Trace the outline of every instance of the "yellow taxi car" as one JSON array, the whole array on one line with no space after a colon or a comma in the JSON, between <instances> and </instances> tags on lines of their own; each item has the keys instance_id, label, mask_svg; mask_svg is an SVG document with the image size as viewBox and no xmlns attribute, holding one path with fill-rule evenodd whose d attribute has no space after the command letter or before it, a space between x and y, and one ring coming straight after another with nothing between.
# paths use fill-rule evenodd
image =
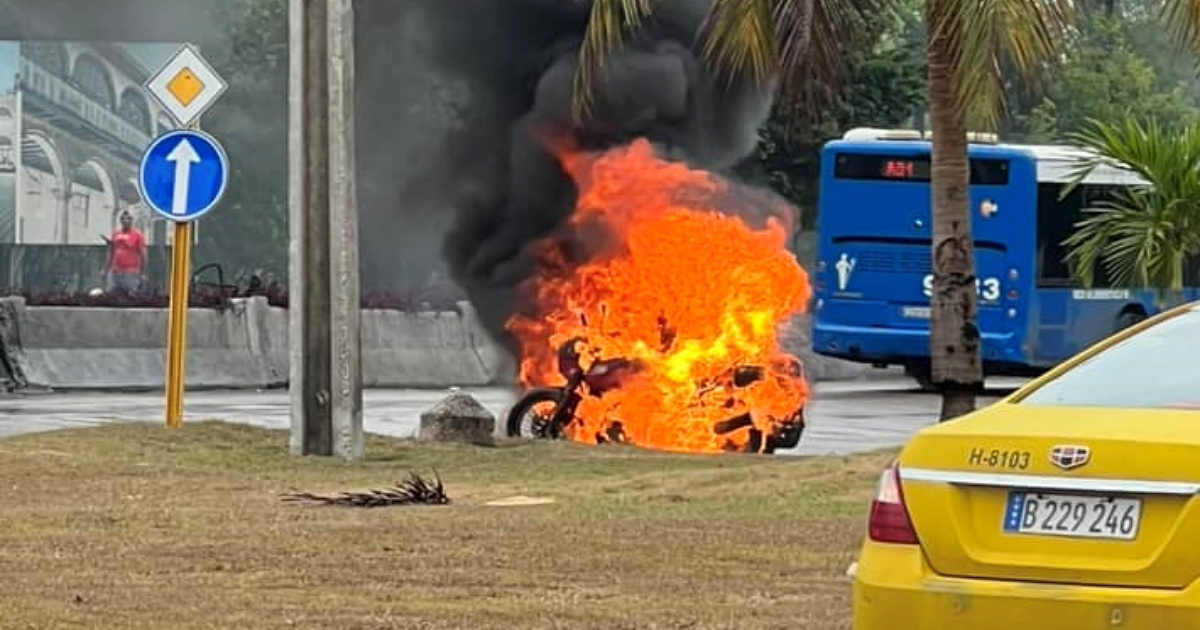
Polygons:
<instances>
[{"instance_id":1,"label":"yellow taxi car","mask_svg":"<svg viewBox=\"0 0 1200 630\"><path fill-rule=\"evenodd\" d=\"M971 630L1200 629L1200 393L1200 302L1159 314L1106 339L992 405L958 419L919 431L882 473L870 510L866 537L852 575L853 630Z\"/></svg>"}]
</instances>

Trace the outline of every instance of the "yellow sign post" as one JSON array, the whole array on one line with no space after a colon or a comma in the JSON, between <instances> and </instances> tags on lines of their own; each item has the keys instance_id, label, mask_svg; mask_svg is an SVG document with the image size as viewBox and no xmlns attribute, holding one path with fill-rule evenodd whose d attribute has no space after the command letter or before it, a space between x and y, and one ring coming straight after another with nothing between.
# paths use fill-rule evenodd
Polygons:
<instances>
[{"instance_id":1,"label":"yellow sign post","mask_svg":"<svg viewBox=\"0 0 1200 630\"><path fill-rule=\"evenodd\" d=\"M185 367L184 358L186 342L187 319L190 288L192 230L190 222L175 222L169 290L169 305L166 388L166 427L177 428L182 424Z\"/></svg>"},{"instance_id":2,"label":"yellow sign post","mask_svg":"<svg viewBox=\"0 0 1200 630\"><path fill-rule=\"evenodd\" d=\"M194 235L193 222L210 211L224 194L229 171L225 151L216 140L198 129L199 116L226 89L226 84L191 45L180 49L147 83L147 90L183 128L165 133L154 139L143 154L140 169L141 194L150 207L174 225L170 276L165 386L165 425L175 429L182 424L186 368L185 359L188 311L191 285L191 252Z\"/></svg>"}]
</instances>

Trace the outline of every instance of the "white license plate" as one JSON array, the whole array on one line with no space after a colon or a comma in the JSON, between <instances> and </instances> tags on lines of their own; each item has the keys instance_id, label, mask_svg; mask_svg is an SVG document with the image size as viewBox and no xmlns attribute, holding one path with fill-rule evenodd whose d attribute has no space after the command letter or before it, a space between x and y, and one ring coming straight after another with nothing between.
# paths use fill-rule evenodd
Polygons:
<instances>
[{"instance_id":1,"label":"white license plate","mask_svg":"<svg viewBox=\"0 0 1200 630\"><path fill-rule=\"evenodd\" d=\"M1002 529L1008 533L1031 534L1072 537L1126 540L1134 540L1139 530L1142 511L1142 499L1131 498L1062 494L1051 494L1020 491L1012 491L1009 495Z\"/></svg>"},{"instance_id":2,"label":"white license plate","mask_svg":"<svg viewBox=\"0 0 1200 630\"><path fill-rule=\"evenodd\" d=\"M930 319L931 315L930 313L931 309L928 307L903 307L901 313L903 318L918 319Z\"/></svg>"}]
</instances>

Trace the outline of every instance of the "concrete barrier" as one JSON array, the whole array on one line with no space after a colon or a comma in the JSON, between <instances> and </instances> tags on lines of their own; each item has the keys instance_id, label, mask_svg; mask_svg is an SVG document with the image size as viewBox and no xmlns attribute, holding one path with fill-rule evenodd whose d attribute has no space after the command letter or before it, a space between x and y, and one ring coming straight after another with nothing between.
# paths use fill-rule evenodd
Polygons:
<instances>
[{"instance_id":1,"label":"concrete barrier","mask_svg":"<svg viewBox=\"0 0 1200 630\"><path fill-rule=\"evenodd\" d=\"M465 300L458 303L465 335L487 375L487 383L492 384L507 384L515 382L518 373L515 359L508 353L504 351L494 342L483 326L473 305Z\"/></svg>"},{"instance_id":2,"label":"concrete barrier","mask_svg":"<svg viewBox=\"0 0 1200 630\"><path fill-rule=\"evenodd\" d=\"M490 384L492 378L476 350L471 337L467 332L463 316L456 312L427 312L411 313L381 310L363 310L362 317L363 356L363 378L365 387L444 387L448 385L476 386Z\"/></svg>"},{"instance_id":3,"label":"concrete barrier","mask_svg":"<svg viewBox=\"0 0 1200 630\"><path fill-rule=\"evenodd\" d=\"M265 387L286 387L289 376L288 310L270 306L265 298L252 298L246 301L247 322L258 332L251 337L256 341L251 351L263 362L267 378Z\"/></svg>"},{"instance_id":4,"label":"concrete barrier","mask_svg":"<svg viewBox=\"0 0 1200 630\"><path fill-rule=\"evenodd\" d=\"M0 299L0 336L14 381L34 388L136 390L158 389L164 387L167 312L163 309L28 306L22 297ZM413 387L484 386L512 381L512 361L491 343L469 304L462 303L459 311L409 313L383 310L364 310L362 320L364 385L368 387ZM288 311L270 306L263 297L235 300L227 310L189 309L185 383L191 389L282 387L288 385Z\"/></svg>"},{"instance_id":5,"label":"concrete barrier","mask_svg":"<svg viewBox=\"0 0 1200 630\"><path fill-rule=\"evenodd\" d=\"M148 309L27 306L21 297L0 298L0 375L7 371L13 384L58 389L156 389L164 387L167 313L164 309ZM411 313L365 309L362 320L364 386L370 387L416 387L481 386L513 383L516 373L515 360L491 341L470 302L460 302L454 311ZM229 310L190 309L186 368L188 389L221 388L265 388L286 386L289 375L288 312L269 305L264 297L236 300ZM781 331L782 346L802 359L809 378L815 381L894 377L903 373L898 369L883 370L813 355L809 340L809 319L803 315L784 325ZM816 247L815 234L798 234L793 245L801 263L811 270Z\"/></svg>"},{"instance_id":6,"label":"concrete barrier","mask_svg":"<svg viewBox=\"0 0 1200 630\"><path fill-rule=\"evenodd\" d=\"M16 348L8 351L16 358L28 386L61 389L147 389L164 387L167 313L164 309L27 306L22 298L6 298L16 316ZM281 376L268 364L262 351L261 307L239 300L229 310L191 309L188 315L186 382L195 388L266 387L285 384L286 370Z\"/></svg>"},{"instance_id":7,"label":"concrete barrier","mask_svg":"<svg viewBox=\"0 0 1200 630\"><path fill-rule=\"evenodd\" d=\"M22 298L0 298L0 363L17 385L66 390L81 389L147 390L164 387L167 311L156 309L27 306ZM457 311L408 313L382 310L364 310L362 318L364 386L373 387L441 388L451 386L482 386L512 383L516 372L514 361L491 341L470 304L462 302ZM189 309L186 383L189 389L284 387L288 382L288 311L270 306L263 297L235 301L228 310ZM812 380L842 380L896 373L814 356L807 348L807 321L800 319L785 327L784 346L801 357Z\"/></svg>"}]
</instances>

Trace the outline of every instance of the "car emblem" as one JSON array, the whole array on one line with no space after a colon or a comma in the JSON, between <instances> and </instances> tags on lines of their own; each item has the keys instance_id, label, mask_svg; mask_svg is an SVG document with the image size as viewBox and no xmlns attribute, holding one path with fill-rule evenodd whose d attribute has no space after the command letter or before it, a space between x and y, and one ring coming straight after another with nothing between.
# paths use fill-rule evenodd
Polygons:
<instances>
[{"instance_id":1,"label":"car emblem","mask_svg":"<svg viewBox=\"0 0 1200 630\"><path fill-rule=\"evenodd\" d=\"M1052 448L1050 454L1050 459L1053 464L1058 467L1065 470L1069 470L1080 467L1086 464L1090 461L1090 450L1087 446L1065 445L1059 445Z\"/></svg>"}]
</instances>

